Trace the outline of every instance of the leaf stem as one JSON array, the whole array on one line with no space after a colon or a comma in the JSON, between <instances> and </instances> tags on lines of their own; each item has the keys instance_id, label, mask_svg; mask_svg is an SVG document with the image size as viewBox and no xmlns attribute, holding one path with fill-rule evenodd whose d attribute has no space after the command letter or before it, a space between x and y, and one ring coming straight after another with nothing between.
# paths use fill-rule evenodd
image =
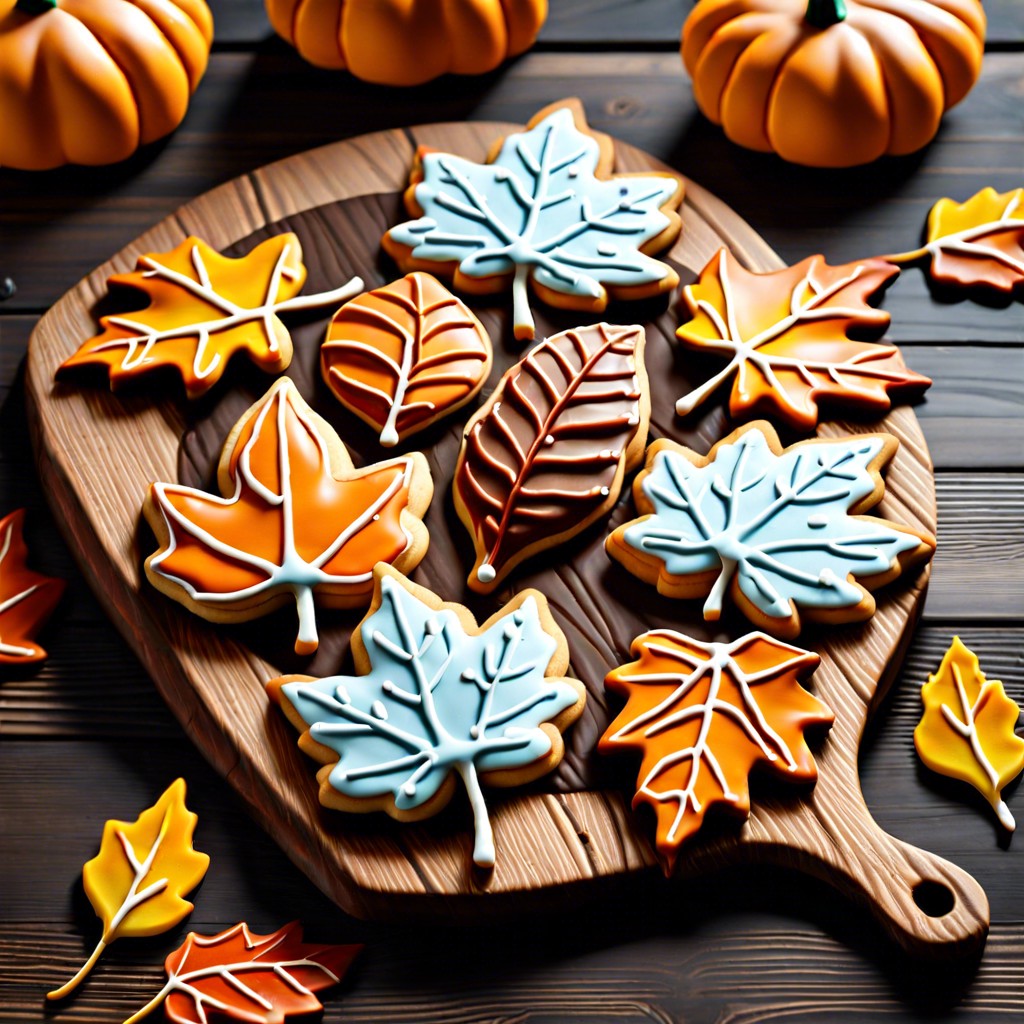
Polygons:
<instances>
[{"instance_id":1,"label":"leaf stem","mask_svg":"<svg viewBox=\"0 0 1024 1024\"><path fill-rule=\"evenodd\" d=\"M171 991L175 979L171 979L165 985L161 991L146 1004L127 1019L123 1024L133 1024L147 1016L160 1005Z\"/></svg>"},{"instance_id":2,"label":"leaf stem","mask_svg":"<svg viewBox=\"0 0 1024 1024\"><path fill-rule=\"evenodd\" d=\"M106 936L104 935L99 941L92 953L74 976L62 986L47 993L46 998L52 1001L63 999L75 989L91 970L106 946Z\"/></svg>"},{"instance_id":3,"label":"leaf stem","mask_svg":"<svg viewBox=\"0 0 1024 1024\"><path fill-rule=\"evenodd\" d=\"M482 868L493 868L495 861L495 851L493 833L485 800L480 785L475 765L471 761L459 763L456 767L465 785L474 814L474 832L475 836L473 858L474 864Z\"/></svg>"},{"instance_id":4,"label":"leaf stem","mask_svg":"<svg viewBox=\"0 0 1024 1024\"><path fill-rule=\"evenodd\" d=\"M294 592L298 617L298 630L294 649L296 654L303 655L311 654L318 649L318 638L313 590L311 586L299 584L294 587Z\"/></svg>"},{"instance_id":5,"label":"leaf stem","mask_svg":"<svg viewBox=\"0 0 1024 1024\"><path fill-rule=\"evenodd\" d=\"M529 264L523 263L518 263L516 269L512 287L513 295L513 314L514 336L517 340L523 341L532 340L535 336L535 322L530 308L528 290L528 280L531 268Z\"/></svg>"}]
</instances>

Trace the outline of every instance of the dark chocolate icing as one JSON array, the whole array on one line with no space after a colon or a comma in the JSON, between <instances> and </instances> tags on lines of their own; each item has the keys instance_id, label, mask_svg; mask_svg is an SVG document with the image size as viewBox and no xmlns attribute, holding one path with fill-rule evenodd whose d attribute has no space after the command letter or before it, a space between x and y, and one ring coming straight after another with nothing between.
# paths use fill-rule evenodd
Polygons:
<instances>
[{"instance_id":1,"label":"dark chocolate icing","mask_svg":"<svg viewBox=\"0 0 1024 1024\"><path fill-rule=\"evenodd\" d=\"M436 490L425 520L430 534L430 550L411 578L446 600L464 603L483 621L514 593L531 586L545 594L570 647L572 673L584 683L589 694L583 717L566 733L566 758L539 786L564 791L598 787L612 778L605 763L595 752L596 741L612 718L603 686L605 674L628 660L631 640L648 629L675 627L703 641L741 635L750 627L737 613L727 610L719 624L703 622L700 601L678 601L663 597L610 560L603 547L607 531L635 516L628 478L609 520L604 517L568 542L541 552L517 568L492 595L482 596L469 591L465 580L474 560L471 542L454 509L450 487L465 423L496 386L502 375L525 355L523 344L512 339L511 298L505 294L481 300L463 296L492 336L495 352L492 374L475 403L390 450L381 448L375 431L333 398L319 375L319 348L334 310L326 309L316 319L288 317L296 353L287 372L311 406L335 427L358 466L413 449L425 452ZM677 311L663 299L653 302L615 303L599 316L552 309L535 301L538 339L599 320L646 327L645 361L651 389L650 440L666 435L703 453L728 430L722 406L709 404L685 421L675 415L675 400L714 371L676 344ZM269 225L236 243L227 253L239 256L270 235L289 230L299 235L309 276L304 292L327 290L358 273L372 289L401 275L380 249L382 233L405 216L400 193L361 197L309 210ZM189 407L190 422L181 444L178 475L183 484L210 488L221 449L232 426L270 384L270 379L236 360L219 388L204 400ZM351 670L348 641L363 612L318 610L321 644L312 659L297 658L292 651L294 625L287 610L242 626L220 626L283 673L302 672L320 676ZM700 268L674 264L684 284L694 281Z\"/></svg>"}]
</instances>

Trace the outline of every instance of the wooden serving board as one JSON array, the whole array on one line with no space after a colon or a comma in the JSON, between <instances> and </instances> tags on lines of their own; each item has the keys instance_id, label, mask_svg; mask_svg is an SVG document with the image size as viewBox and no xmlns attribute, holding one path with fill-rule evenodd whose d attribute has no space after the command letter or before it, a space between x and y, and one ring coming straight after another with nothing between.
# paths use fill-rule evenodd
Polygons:
<instances>
[{"instance_id":1,"label":"wooden serving board","mask_svg":"<svg viewBox=\"0 0 1024 1024\"><path fill-rule=\"evenodd\" d=\"M610 717L602 685L605 670L628 659L629 641L643 629L670 626L711 637L693 602L675 602L632 587L602 552L603 526L558 549L566 564L514 574L512 589L534 584L546 593L569 640L573 671L589 688L587 712L567 735L568 755L555 774L524 791L490 795L499 864L487 878L471 870L469 811L460 797L435 820L404 827L380 815L347 816L319 807L313 764L297 750L294 732L265 696L264 682L288 670L324 675L346 666L347 639L361 615L331 612L315 662L298 663L285 653L294 636L293 611L245 627L215 628L163 597L145 582L141 562L156 546L139 513L147 485L157 479L207 485L227 428L271 380L234 365L215 395L188 409L179 388L118 398L99 387L54 385L54 369L93 333L109 274L131 270L141 253L168 250L190 233L236 255L281 229L298 232L310 272L306 292L338 285L357 272L373 287L398 275L378 252L380 233L402 216L401 199L416 145L431 145L481 161L492 142L515 126L472 123L434 125L361 137L302 154L237 179L189 203L83 280L42 319L31 340L26 381L34 439L44 487L84 572L186 730L298 866L343 908L362 916L440 913L468 918L506 909L564 905L622 877L657 871L644 823L635 821L628 803L635 764L598 764L592 748ZM792 866L832 883L866 906L901 945L918 954L957 955L978 947L988 930L988 901L978 884L960 868L882 833L864 803L857 775L858 748L867 720L902 659L924 596L928 569L879 593L879 610L867 625L812 632L801 640L823 656L811 687L837 713L833 732L815 749L820 778L810 794L765 786L743 828L697 840L679 858L683 880L739 862ZM464 590L470 548L451 507L449 482L462 422L457 417L412 441L426 450L435 480L430 552L413 579L486 615L496 607ZM936 516L932 465L915 416L904 406L877 423L826 422L823 436L884 428L901 441L879 514L935 532ZM750 269L777 269L781 261L748 225L707 191L688 182L682 236L670 254L685 284L723 244ZM671 336L678 319L662 305L609 311L609 319L639 317L648 331L647 364L653 387L652 437L668 434L703 450L728 430L723 410L712 408L698 423L678 424L668 399L685 389ZM383 457L366 427L326 398L316 376L317 349L330 309L320 319L295 327L296 357L288 372L341 433L357 462ZM487 392L523 349L511 339L506 296L475 308L495 338L496 360ZM616 171L664 170L654 159L622 143L616 145ZM562 329L580 320L536 305L539 334ZM625 491L610 525L630 517L632 504ZM750 627L728 617L719 625L736 636Z\"/></svg>"}]
</instances>

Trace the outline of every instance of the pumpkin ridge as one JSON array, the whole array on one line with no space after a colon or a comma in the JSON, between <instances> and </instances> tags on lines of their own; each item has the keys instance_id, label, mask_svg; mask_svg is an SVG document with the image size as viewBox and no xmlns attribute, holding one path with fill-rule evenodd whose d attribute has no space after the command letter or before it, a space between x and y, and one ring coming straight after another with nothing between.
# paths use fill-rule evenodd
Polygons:
<instances>
[{"instance_id":1,"label":"pumpkin ridge","mask_svg":"<svg viewBox=\"0 0 1024 1024\"><path fill-rule=\"evenodd\" d=\"M770 147L770 152L775 152L775 147L771 140L769 129L771 115L782 80L782 74L778 73L775 77L765 102L762 121L762 132ZM804 45L813 32L818 32L822 30L804 28L796 39L777 63L780 70L784 69L798 48ZM740 62L738 57L722 91L723 98L731 85L736 65Z\"/></svg>"}]
</instances>

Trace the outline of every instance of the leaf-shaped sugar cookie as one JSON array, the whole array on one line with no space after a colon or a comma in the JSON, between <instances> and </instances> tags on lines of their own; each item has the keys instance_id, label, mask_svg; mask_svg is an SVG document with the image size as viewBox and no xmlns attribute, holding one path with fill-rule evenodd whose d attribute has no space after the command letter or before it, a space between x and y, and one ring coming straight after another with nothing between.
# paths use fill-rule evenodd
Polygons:
<instances>
[{"instance_id":1,"label":"leaf-shaped sugar cookie","mask_svg":"<svg viewBox=\"0 0 1024 1024\"><path fill-rule=\"evenodd\" d=\"M238 259L223 256L198 238L189 237L169 252L140 255L134 272L111 276L107 285L133 289L150 300L144 310L101 317L102 333L88 341L57 369L60 378L82 367L105 367L113 390L136 377L163 368L173 368L183 380L189 399L203 395L221 378L232 356L243 351L263 370L276 375L288 366L292 357L292 339L279 314L340 303L358 293L364 285L357 277L335 290L314 295L299 296L306 277L299 240L293 233L272 236Z\"/></svg>"},{"instance_id":2,"label":"leaf-shaped sugar cookie","mask_svg":"<svg viewBox=\"0 0 1024 1024\"><path fill-rule=\"evenodd\" d=\"M676 211L683 199L683 181L671 173L611 174L614 153L610 138L590 130L578 101L564 101L541 110L523 130L496 142L485 165L451 154L421 149L405 199L410 213L419 218L390 229L382 245L404 270L427 270L453 276L457 287L473 293L491 293L512 285L515 337L525 339L534 337L534 322L529 306L527 283L549 304L596 313L604 311L610 298L646 298L672 290L679 281L674 268L649 256L668 247L678 235L682 223Z\"/></svg>"},{"instance_id":3,"label":"leaf-shaped sugar cookie","mask_svg":"<svg viewBox=\"0 0 1024 1024\"><path fill-rule=\"evenodd\" d=\"M507 372L487 402L468 423L454 474L453 489L456 511L475 542L476 561L468 581L473 590L490 593L519 562L578 533L606 513L617 501L625 474L642 461L650 413L649 389L643 361L644 330L637 326L620 327L603 323L567 331L547 339Z\"/></svg>"},{"instance_id":4,"label":"leaf-shaped sugar cookie","mask_svg":"<svg viewBox=\"0 0 1024 1024\"><path fill-rule=\"evenodd\" d=\"M728 411L734 419L748 419L754 414L776 415L799 431L812 431L818 422L820 399L856 405L881 414L891 407L891 394L921 393L932 381L907 369L895 346L851 338L851 334L879 336L891 321L888 313L868 305L867 300L900 273L894 265L875 258L830 268L819 255L780 271L759 274L748 271L725 249L720 250L704 269L698 282L685 288L683 294L693 318L678 329L677 336L686 347L727 357L730 361L718 374L676 402L677 413L687 415L730 377L733 381Z\"/></svg>"},{"instance_id":5,"label":"leaf-shaped sugar cookie","mask_svg":"<svg viewBox=\"0 0 1024 1024\"><path fill-rule=\"evenodd\" d=\"M417 273L362 295L346 303L333 318L321 351L321 371L324 379L340 402L380 432L380 444L390 447L472 400L483 385L491 369L492 347L487 332L467 306L430 275Z\"/></svg>"},{"instance_id":6,"label":"leaf-shaped sugar cookie","mask_svg":"<svg viewBox=\"0 0 1024 1024\"><path fill-rule=\"evenodd\" d=\"M884 258L892 262L907 263L929 258L928 274L932 279L944 285L964 287L981 286L1007 293L1024 284L1024 186L1002 194L987 186L962 204L948 198L939 199L931 209L928 220L926 246L910 252Z\"/></svg>"},{"instance_id":7,"label":"leaf-shaped sugar cookie","mask_svg":"<svg viewBox=\"0 0 1024 1024\"><path fill-rule=\"evenodd\" d=\"M977 656L955 636L937 672L929 676L921 691L924 712L914 734L915 747L922 761L933 771L969 783L988 800L1002 825L1012 831L1015 827L1014 818L1002 797L1002 791L1024 768L1024 740L1015 734L1021 708L1005 694L1002 682L986 679Z\"/></svg>"},{"instance_id":8,"label":"leaf-shaped sugar cookie","mask_svg":"<svg viewBox=\"0 0 1024 1024\"><path fill-rule=\"evenodd\" d=\"M861 514L880 502L885 490L880 471L896 451L897 439L885 434L866 434L837 439L810 439L783 449L771 425L755 421L718 442L706 457L664 438L649 447L646 465L634 482L633 493L641 517L618 527L605 542L609 554L662 593L675 598L705 598L704 619L718 620L727 593L745 615L762 628L790 640L799 634L802 616L825 622L861 621L873 615L876 602L869 591L896 578L904 570L932 556L935 539L904 525Z\"/></svg>"},{"instance_id":9,"label":"leaf-shaped sugar cookie","mask_svg":"<svg viewBox=\"0 0 1024 1024\"><path fill-rule=\"evenodd\" d=\"M323 1008L316 993L340 982L362 947L358 945L327 945L302 943L302 925L295 921L268 935L256 935L242 922L212 937L190 932L182 946L166 958L165 965L168 980L161 992L124 1024L135 1024L163 1002L167 1018L175 1024L213 1024L214 1020L244 1024L282 1024L296 1016L305 1019Z\"/></svg>"},{"instance_id":10,"label":"leaf-shaped sugar cookie","mask_svg":"<svg viewBox=\"0 0 1024 1024\"><path fill-rule=\"evenodd\" d=\"M102 936L88 960L71 980L46 995L51 1000L63 998L75 988L92 968L105 947L119 938L152 936L163 933L180 923L193 909L193 904L184 898L200 883L209 866L209 856L193 849L192 840L197 816L185 807L185 781L179 778L167 788L156 804L141 813L134 823L112 820L105 823L99 854L83 866L83 884L90 902L103 923Z\"/></svg>"},{"instance_id":11,"label":"leaf-shaped sugar cookie","mask_svg":"<svg viewBox=\"0 0 1024 1024\"><path fill-rule=\"evenodd\" d=\"M426 459L419 452L356 470L335 431L306 404L289 378L281 378L243 416L227 438L217 471L221 497L181 485L153 483L143 510L161 546L144 564L151 584L197 614L217 623L247 621L294 600L299 617L296 653L309 654L318 647L314 595L330 607L351 607L367 603L373 590L373 567L382 560L408 570L420 563L429 542L422 518L433 493Z\"/></svg>"},{"instance_id":12,"label":"leaf-shaped sugar cookie","mask_svg":"<svg viewBox=\"0 0 1024 1024\"><path fill-rule=\"evenodd\" d=\"M35 634L45 623L60 599L65 587L64 581L35 572L27 567L28 548L22 535L26 510L20 509L5 516L0 522L0 665L30 664L44 660L48 654L34 639Z\"/></svg>"},{"instance_id":13,"label":"leaf-shaped sugar cookie","mask_svg":"<svg viewBox=\"0 0 1024 1024\"><path fill-rule=\"evenodd\" d=\"M777 777L804 783L816 780L816 766L804 737L805 728L831 726L833 713L800 685L800 680L818 666L818 655L774 640L762 633L751 633L731 643L703 643L675 631L658 629L635 639L630 652L639 660L613 670L606 678L607 689L627 696L629 701L598 742L601 753L612 753L620 749L637 750L643 755L633 805L649 804L657 814L657 849L667 875L671 873L681 844L698 832L709 809L717 803L745 818L751 809L748 776L756 766L770 767Z\"/></svg>"},{"instance_id":14,"label":"leaf-shaped sugar cookie","mask_svg":"<svg viewBox=\"0 0 1024 1024\"><path fill-rule=\"evenodd\" d=\"M506 787L535 779L555 767L564 753L561 732L581 714L586 697L581 683L562 677L570 661L565 639L552 618L544 597L534 590L524 591L480 626L466 607L444 602L387 566L378 566L373 606L352 639L357 675L328 677L288 676L268 682L268 692L302 734L299 747L325 765L318 773L321 804L347 811L382 810L398 820L418 820L434 814L448 803L460 779L471 802L475 827L473 862L485 868L495 863L494 840L480 781Z\"/></svg>"}]
</instances>

